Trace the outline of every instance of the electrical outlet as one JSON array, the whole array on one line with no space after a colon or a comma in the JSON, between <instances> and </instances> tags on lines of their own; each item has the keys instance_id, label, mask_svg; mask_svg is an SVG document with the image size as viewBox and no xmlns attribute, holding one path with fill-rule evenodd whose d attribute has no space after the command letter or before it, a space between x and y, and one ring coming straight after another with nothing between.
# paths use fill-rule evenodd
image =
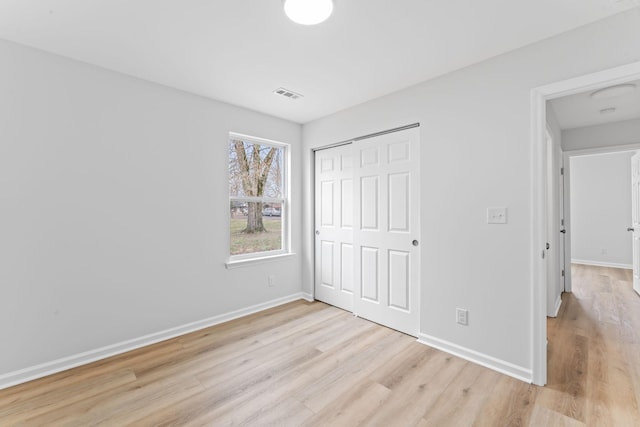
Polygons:
<instances>
[{"instance_id":1,"label":"electrical outlet","mask_svg":"<svg viewBox=\"0 0 640 427\"><path fill-rule=\"evenodd\" d=\"M456 311L456 322L461 325L467 326L468 324L468 310L459 308L457 308Z\"/></svg>"},{"instance_id":2,"label":"electrical outlet","mask_svg":"<svg viewBox=\"0 0 640 427\"><path fill-rule=\"evenodd\" d=\"M275 287L276 285L276 276L274 275L269 275L268 278L268 287Z\"/></svg>"}]
</instances>

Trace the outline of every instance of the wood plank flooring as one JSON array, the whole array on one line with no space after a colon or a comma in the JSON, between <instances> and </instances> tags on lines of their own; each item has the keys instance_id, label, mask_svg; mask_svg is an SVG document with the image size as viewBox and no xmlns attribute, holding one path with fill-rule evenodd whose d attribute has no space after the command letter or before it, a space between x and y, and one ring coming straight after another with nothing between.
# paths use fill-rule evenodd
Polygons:
<instances>
[{"instance_id":1,"label":"wood plank flooring","mask_svg":"<svg viewBox=\"0 0 640 427\"><path fill-rule=\"evenodd\" d=\"M411 337L355 317L339 309L320 303L296 302L58 374L0 391L0 426L224 426L229 425L272 426L640 426L640 297L631 290L631 272L624 270L573 265L574 293L564 295L559 317L548 321L549 380L545 388L533 386L423 345Z\"/></svg>"}]
</instances>

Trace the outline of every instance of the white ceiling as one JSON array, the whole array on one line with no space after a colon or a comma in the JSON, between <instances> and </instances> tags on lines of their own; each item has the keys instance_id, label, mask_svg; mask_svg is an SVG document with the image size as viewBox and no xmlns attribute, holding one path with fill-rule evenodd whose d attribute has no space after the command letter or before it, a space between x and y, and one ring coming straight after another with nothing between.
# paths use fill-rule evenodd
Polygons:
<instances>
[{"instance_id":1,"label":"white ceiling","mask_svg":"<svg viewBox=\"0 0 640 427\"><path fill-rule=\"evenodd\" d=\"M550 101L554 112L561 129L570 129L635 119L640 119L640 80L628 83L635 85L635 90L618 96L601 99L593 99L591 95L594 91L585 92L556 99ZM609 108L615 108L615 112L611 113L603 114L599 111Z\"/></svg>"},{"instance_id":2,"label":"white ceiling","mask_svg":"<svg viewBox=\"0 0 640 427\"><path fill-rule=\"evenodd\" d=\"M0 38L24 44L193 93L303 123L597 20L639 5L640 0L336 0L333 17L319 26L307 27L292 23L283 14L281 0L0 0ZM282 86L305 96L301 99L291 100L274 95L272 91Z\"/></svg>"}]
</instances>

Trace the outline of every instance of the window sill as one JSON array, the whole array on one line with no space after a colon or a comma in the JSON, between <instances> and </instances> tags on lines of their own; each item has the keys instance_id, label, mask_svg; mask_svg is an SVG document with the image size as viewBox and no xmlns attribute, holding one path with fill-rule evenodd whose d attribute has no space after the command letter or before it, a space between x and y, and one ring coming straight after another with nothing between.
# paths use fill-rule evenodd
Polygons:
<instances>
[{"instance_id":1,"label":"window sill","mask_svg":"<svg viewBox=\"0 0 640 427\"><path fill-rule=\"evenodd\" d=\"M292 257L296 255L295 253L285 253L276 255L245 259L229 261L225 262L226 269L233 269L251 266L266 263L277 261L282 261Z\"/></svg>"}]
</instances>

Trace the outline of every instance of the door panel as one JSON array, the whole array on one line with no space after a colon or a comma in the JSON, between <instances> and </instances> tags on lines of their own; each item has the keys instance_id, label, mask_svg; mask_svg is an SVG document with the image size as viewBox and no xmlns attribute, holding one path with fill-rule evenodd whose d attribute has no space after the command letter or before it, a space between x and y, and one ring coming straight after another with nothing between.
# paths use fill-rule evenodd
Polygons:
<instances>
[{"instance_id":1,"label":"door panel","mask_svg":"<svg viewBox=\"0 0 640 427\"><path fill-rule=\"evenodd\" d=\"M638 152L631 157L632 185L632 239L633 243L632 247L633 267L633 287L636 292L640 294L640 152Z\"/></svg>"},{"instance_id":2,"label":"door panel","mask_svg":"<svg viewBox=\"0 0 640 427\"><path fill-rule=\"evenodd\" d=\"M371 148L365 148L360 151L360 160L361 158L360 165L361 167L374 166L378 166L379 151L379 147L373 147Z\"/></svg>"},{"instance_id":3,"label":"door panel","mask_svg":"<svg viewBox=\"0 0 640 427\"><path fill-rule=\"evenodd\" d=\"M361 228L369 230L377 231L379 227L378 223L379 201L379 194L378 177L376 176L361 177L361 197L360 201L361 205Z\"/></svg>"},{"instance_id":4,"label":"door panel","mask_svg":"<svg viewBox=\"0 0 640 427\"><path fill-rule=\"evenodd\" d=\"M389 231L396 232L409 232L409 211L410 185L409 183L410 175L406 173L389 175Z\"/></svg>"},{"instance_id":5,"label":"door panel","mask_svg":"<svg viewBox=\"0 0 640 427\"><path fill-rule=\"evenodd\" d=\"M562 160L560 162L561 172L559 186L559 191L558 204L559 208L560 224L559 249L560 281L560 293L567 291L566 280L567 275L570 274L570 265L566 266L566 235L567 227L565 217L565 208L564 204L565 200L565 169L563 161L563 151L558 147L558 158Z\"/></svg>"},{"instance_id":6,"label":"door panel","mask_svg":"<svg viewBox=\"0 0 640 427\"><path fill-rule=\"evenodd\" d=\"M389 163L392 163L410 160L410 145L407 141L402 141L402 142L390 144L388 147L389 155Z\"/></svg>"},{"instance_id":7,"label":"door panel","mask_svg":"<svg viewBox=\"0 0 640 427\"><path fill-rule=\"evenodd\" d=\"M361 291L361 297L371 302L379 302L379 276L378 272L379 268L378 255L379 251L377 248L367 247L361 247L361 266L362 270Z\"/></svg>"},{"instance_id":8,"label":"door panel","mask_svg":"<svg viewBox=\"0 0 640 427\"><path fill-rule=\"evenodd\" d=\"M341 287L342 291L352 294L353 290L353 270L354 266L353 253L353 245L349 243L342 243L341 248Z\"/></svg>"},{"instance_id":9,"label":"door panel","mask_svg":"<svg viewBox=\"0 0 640 427\"><path fill-rule=\"evenodd\" d=\"M315 298L322 301L350 311L353 309L353 271L354 265L352 232L353 224L353 164L350 145L345 145L315 152L315 161Z\"/></svg>"},{"instance_id":10,"label":"door panel","mask_svg":"<svg viewBox=\"0 0 640 427\"><path fill-rule=\"evenodd\" d=\"M409 282L410 266L409 264L410 254L402 251L395 251L391 250L389 253L389 303L390 307L407 311L410 309L409 304L409 290L408 286Z\"/></svg>"},{"instance_id":11,"label":"door panel","mask_svg":"<svg viewBox=\"0 0 640 427\"><path fill-rule=\"evenodd\" d=\"M352 229L353 225L353 179L343 179L341 183L342 186L341 191L341 224L343 228Z\"/></svg>"},{"instance_id":12,"label":"door panel","mask_svg":"<svg viewBox=\"0 0 640 427\"><path fill-rule=\"evenodd\" d=\"M321 185L321 204L322 208L321 223L322 226L329 226L329 227L334 225L334 190L334 181L323 181Z\"/></svg>"},{"instance_id":13,"label":"door panel","mask_svg":"<svg viewBox=\"0 0 640 427\"><path fill-rule=\"evenodd\" d=\"M321 240L322 249L321 252L321 281L322 285L332 288L334 287L334 242Z\"/></svg>"},{"instance_id":14,"label":"door panel","mask_svg":"<svg viewBox=\"0 0 640 427\"><path fill-rule=\"evenodd\" d=\"M355 187L355 203L354 245L356 249L354 311L357 315L412 335L416 336L419 329L419 307L420 247L411 243L420 239L419 196L419 128L414 128L362 140L354 143L354 156L360 160L355 171L356 182L360 184Z\"/></svg>"}]
</instances>

